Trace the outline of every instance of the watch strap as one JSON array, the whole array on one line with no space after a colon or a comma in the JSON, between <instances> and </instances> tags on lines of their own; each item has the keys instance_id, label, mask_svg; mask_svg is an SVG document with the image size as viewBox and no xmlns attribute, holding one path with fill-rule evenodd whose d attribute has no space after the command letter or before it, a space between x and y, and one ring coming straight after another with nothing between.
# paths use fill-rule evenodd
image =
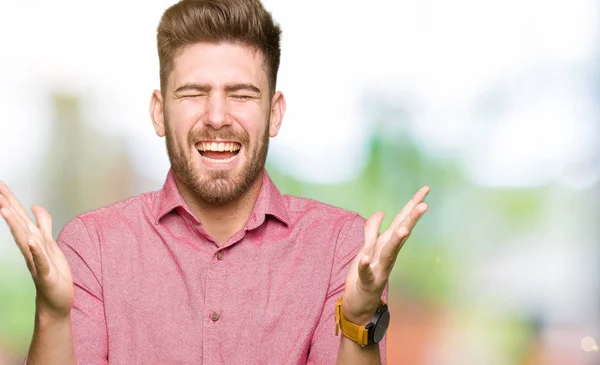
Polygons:
<instances>
[{"instance_id":1,"label":"watch strap","mask_svg":"<svg viewBox=\"0 0 600 365\"><path fill-rule=\"evenodd\" d=\"M343 297L340 297L337 301L335 310L336 332L334 333L338 336L340 330L347 337L362 346L365 346L369 344L368 336L370 331L363 325L358 325L347 320L344 316L342 309L342 303ZM381 301L382 306L386 304L385 302Z\"/></svg>"}]
</instances>

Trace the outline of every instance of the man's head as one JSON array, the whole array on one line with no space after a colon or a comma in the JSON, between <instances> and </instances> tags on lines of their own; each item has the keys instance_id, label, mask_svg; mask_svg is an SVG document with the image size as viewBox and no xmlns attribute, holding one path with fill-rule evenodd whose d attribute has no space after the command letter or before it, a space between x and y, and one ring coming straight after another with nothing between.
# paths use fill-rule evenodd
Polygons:
<instances>
[{"instance_id":1,"label":"man's head","mask_svg":"<svg viewBox=\"0 0 600 365\"><path fill-rule=\"evenodd\" d=\"M280 30L258 0L184 0L167 9L161 20L157 36L160 67L161 91L154 91L151 103L151 114L157 134L166 137L169 156L176 177L199 198L210 204L223 204L236 199L255 182L263 168L266 159L269 138L277 135L285 109L285 101L281 93L275 92L276 78L280 56Z\"/></svg>"}]
</instances>

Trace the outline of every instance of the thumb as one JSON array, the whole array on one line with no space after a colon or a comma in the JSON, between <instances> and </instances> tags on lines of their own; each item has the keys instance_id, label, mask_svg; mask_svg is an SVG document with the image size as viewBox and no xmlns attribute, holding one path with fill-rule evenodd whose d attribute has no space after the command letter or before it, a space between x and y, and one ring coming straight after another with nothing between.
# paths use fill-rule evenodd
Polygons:
<instances>
[{"instance_id":1,"label":"thumb","mask_svg":"<svg viewBox=\"0 0 600 365\"><path fill-rule=\"evenodd\" d=\"M378 212L374 214L366 221L364 229L364 248L368 249L367 253L371 251L379 235L379 230L384 218L384 212Z\"/></svg>"},{"instance_id":2,"label":"thumb","mask_svg":"<svg viewBox=\"0 0 600 365\"><path fill-rule=\"evenodd\" d=\"M51 216L43 207L39 206L32 206L32 210L34 214L39 228L43 235L46 240L52 241L53 239L52 224L52 220Z\"/></svg>"},{"instance_id":3,"label":"thumb","mask_svg":"<svg viewBox=\"0 0 600 365\"><path fill-rule=\"evenodd\" d=\"M363 285L368 287L373 284L375 279L373 270L370 265L370 258L367 254L360 259L358 267L359 278Z\"/></svg>"},{"instance_id":4,"label":"thumb","mask_svg":"<svg viewBox=\"0 0 600 365\"><path fill-rule=\"evenodd\" d=\"M36 271L36 275L39 279L46 277L49 273L50 269L48 259L44 253L41 247L41 243L34 239L30 239L28 242L28 245L31 252Z\"/></svg>"}]
</instances>

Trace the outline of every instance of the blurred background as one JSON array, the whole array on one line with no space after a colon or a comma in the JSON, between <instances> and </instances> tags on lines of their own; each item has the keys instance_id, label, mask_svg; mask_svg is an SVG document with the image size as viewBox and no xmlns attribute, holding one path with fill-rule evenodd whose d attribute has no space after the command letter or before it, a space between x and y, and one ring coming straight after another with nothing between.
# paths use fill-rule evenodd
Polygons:
<instances>
[{"instance_id":1,"label":"blurred background","mask_svg":"<svg viewBox=\"0 0 600 365\"><path fill-rule=\"evenodd\" d=\"M594 0L372 0L368 2L333 0L264 0L283 29L282 58L278 88L286 93L288 109L280 135L272 141L267 170L283 192L314 198L368 215L383 209L387 214L385 225L422 184L432 185L429 210L400 254L390 285L392 321L387 339L389 364L428 365L584 365L600 363L600 289L598 209L600 196L600 4ZM159 84L154 32L162 13L173 0L121 1L30 0L0 2L0 175L27 207L40 203L54 215L55 234L74 215L162 186L169 164L163 140L155 136L148 113L150 94ZM18 364L26 353L32 332L35 291L24 263L4 221L0 226L0 364Z\"/></svg>"}]
</instances>

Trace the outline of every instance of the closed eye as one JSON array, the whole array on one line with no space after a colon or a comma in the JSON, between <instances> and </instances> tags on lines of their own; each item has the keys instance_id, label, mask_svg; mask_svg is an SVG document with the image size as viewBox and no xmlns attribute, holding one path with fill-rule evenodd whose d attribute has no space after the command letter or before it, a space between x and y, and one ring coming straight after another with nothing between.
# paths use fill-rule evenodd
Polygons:
<instances>
[{"instance_id":1,"label":"closed eye","mask_svg":"<svg viewBox=\"0 0 600 365\"><path fill-rule=\"evenodd\" d=\"M248 100L253 98L253 96L249 95L237 94L233 94L235 95L231 95L231 97L237 100Z\"/></svg>"}]
</instances>

